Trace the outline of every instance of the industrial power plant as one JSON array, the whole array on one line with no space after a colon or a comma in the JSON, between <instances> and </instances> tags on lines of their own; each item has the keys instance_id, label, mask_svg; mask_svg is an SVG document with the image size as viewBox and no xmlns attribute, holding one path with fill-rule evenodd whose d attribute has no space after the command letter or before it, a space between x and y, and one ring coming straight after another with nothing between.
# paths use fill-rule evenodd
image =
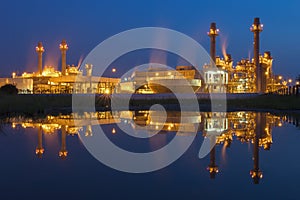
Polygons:
<instances>
[{"instance_id":1,"label":"industrial power plant","mask_svg":"<svg viewBox=\"0 0 300 200\"><path fill-rule=\"evenodd\" d=\"M154 94L159 93L169 93L172 91L163 86L170 85L178 89L179 92L186 92L184 83L188 83L192 87L194 92L201 93L282 93L289 89L290 80L284 80L282 76L274 74L272 68L273 59L269 50L261 54L259 50L260 32L264 29L259 18L255 18L250 30L254 33L253 51L254 59L241 59L234 67L232 58L230 54L224 54L223 58L216 55L216 39L219 34L216 23L211 23L208 35L210 39L210 51L211 63L201 66L203 72L201 77L197 66L178 66L173 70L150 66L146 71L134 71L129 79L92 76L93 63L85 64L85 74L78 66L72 65L67 65L67 55L68 45L65 39L58 45L61 52L61 72L50 66L43 66L43 54L45 51L42 42L38 42L35 50L37 54L37 71L30 73L25 72L19 75L13 72L11 78L0 78L0 87L7 84L12 84L16 86L20 94L49 94L94 93L98 94L129 93Z\"/></svg>"}]
</instances>

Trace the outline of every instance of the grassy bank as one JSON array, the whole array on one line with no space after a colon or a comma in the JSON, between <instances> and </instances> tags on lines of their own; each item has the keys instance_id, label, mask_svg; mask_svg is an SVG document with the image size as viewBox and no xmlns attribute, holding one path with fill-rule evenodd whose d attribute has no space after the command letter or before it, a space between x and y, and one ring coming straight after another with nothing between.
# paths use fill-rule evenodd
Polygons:
<instances>
[{"instance_id":1,"label":"grassy bank","mask_svg":"<svg viewBox=\"0 0 300 200\"><path fill-rule=\"evenodd\" d=\"M269 110L267 109L274 110L289 110L293 111L298 110L300 111L300 96L287 96L273 95L269 94L271 95L263 95L252 98L240 99L232 99L227 101L228 108L249 109L264 109Z\"/></svg>"},{"instance_id":2,"label":"grassy bank","mask_svg":"<svg viewBox=\"0 0 300 200\"><path fill-rule=\"evenodd\" d=\"M56 112L72 112L72 95L2 95L0 98L0 114L5 115L16 114L16 113L28 115L37 114L46 114ZM293 111L297 110L300 111L300 97L292 96L263 95L262 95L260 96L242 99L231 99L227 100L227 106L229 110L262 110L266 111L270 110ZM166 105L166 108L175 110L179 109L178 102L175 98L168 99L151 98L147 99L132 99L130 102L130 109L146 109L155 104L159 104ZM96 108L99 110L109 109L109 99L101 97L96 97ZM210 110L210 100L205 100L199 99L200 110ZM122 99L118 99L117 102L123 102ZM127 106L120 104L120 108Z\"/></svg>"}]
</instances>

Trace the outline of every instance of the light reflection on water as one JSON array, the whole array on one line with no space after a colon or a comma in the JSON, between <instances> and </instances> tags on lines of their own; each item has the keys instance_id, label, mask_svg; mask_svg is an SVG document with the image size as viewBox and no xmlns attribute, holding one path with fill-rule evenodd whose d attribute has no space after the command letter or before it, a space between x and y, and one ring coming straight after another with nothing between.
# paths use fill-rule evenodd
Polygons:
<instances>
[{"instance_id":1,"label":"light reflection on water","mask_svg":"<svg viewBox=\"0 0 300 200\"><path fill-rule=\"evenodd\" d=\"M257 184L262 179L262 184L273 184L271 175L276 167L276 162L267 163L273 156L268 157L264 152L271 152L274 145L274 155L279 158L285 156L280 154L280 149L286 149L290 146L284 146L280 140L275 141L273 137L273 130L280 134L289 134L291 128L288 124L292 124L294 132L299 132L299 119L290 115L252 112L236 112L218 113L204 112L200 113L190 112L181 113L173 111L167 113L166 123L161 123L157 111L122 111L118 112L73 113L69 115L48 116L41 119L35 119L23 117L18 117L7 119L2 127L2 134L11 138L0 137L2 148L14 152L14 148L22 148L12 146L20 144L16 135L25 130L28 139L30 156L25 155L26 163L39 164L39 160L31 161L34 155L45 161L50 169L55 157L65 160L53 162L68 162L68 158L80 162L87 162L83 165L95 165L96 170L105 171L115 175L114 180L119 181L123 176L117 177L120 173L97 164L84 149L77 136L82 131L86 137L93 137L92 126L100 124L109 139L122 148L136 152L146 152L159 149L171 141L178 130L179 123L184 124L185 129L184 133L177 133L183 137L197 132L196 139L189 151L185 153L183 157L170 166L158 172L140 176L149 178L151 184L156 184L155 178L157 173L161 175L160 180L168 176L168 170L186 174L191 178L191 182L198 182L192 178L200 171L203 183L211 184L210 179L216 179L214 183L220 186L228 181L235 182L241 185L249 184L249 180L239 179L245 174ZM201 160L196 156L204 137L211 131L218 133L214 138L217 144L212 150L209 156ZM151 134L149 139L136 139L124 133L116 124L120 124L134 134ZM299 143L300 137L297 142L294 135L290 140L291 145ZM286 144L287 137L276 136ZM243 174L235 175L234 171L239 172L243 170ZM182 114L185 120L179 122ZM62 166L53 164L59 170ZM284 178L282 173L281 178L287 181L289 177ZM162 129L158 134L154 134L158 129ZM300 166L300 162L298 158L296 166ZM205 179L203 173L210 174ZM195 169L193 165L197 166L195 172L190 169ZM82 122L82 118L90 120ZM230 168L238 165L238 169ZM30 176L36 176L32 171ZM291 151L289 155L295 153ZM178 179L184 182L184 179Z\"/></svg>"}]
</instances>

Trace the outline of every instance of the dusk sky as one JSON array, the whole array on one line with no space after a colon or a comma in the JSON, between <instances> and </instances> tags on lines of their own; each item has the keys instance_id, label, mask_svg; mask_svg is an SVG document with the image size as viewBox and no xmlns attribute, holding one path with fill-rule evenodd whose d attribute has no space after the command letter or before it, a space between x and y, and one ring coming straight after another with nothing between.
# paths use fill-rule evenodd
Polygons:
<instances>
[{"instance_id":1,"label":"dusk sky","mask_svg":"<svg viewBox=\"0 0 300 200\"><path fill-rule=\"evenodd\" d=\"M14 71L36 71L37 57L35 51L35 47L38 41L42 41L45 48L44 59L44 64L60 67L60 53L58 46L62 39L66 39L69 46L67 64L77 64L80 58L85 56L99 43L109 37L122 31L134 28L152 26L164 27L179 31L195 39L209 52L209 39L207 33L211 22L216 22L221 34L217 41L217 54L221 55L221 43L227 40L227 52L231 54L235 64L242 58L248 58L249 54L253 56L252 50L253 36L249 29L255 17L259 17L264 25L264 30L261 35L261 46L260 51L270 51L274 59L273 64L275 74L281 74L292 79L300 73L299 66L300 48L300 11L300 2L296 0L286 1L196 1L157 0L145 1L138 0L118 1L111 0L107 1L84 1L80 0L64 1L59 0L43 1L15 1L1 1L0 12L1 21L0 54L1 63L0 72L1 77L10 75ZM123 66L128 69L133 66Z\"/></svg>"}]
</instances>

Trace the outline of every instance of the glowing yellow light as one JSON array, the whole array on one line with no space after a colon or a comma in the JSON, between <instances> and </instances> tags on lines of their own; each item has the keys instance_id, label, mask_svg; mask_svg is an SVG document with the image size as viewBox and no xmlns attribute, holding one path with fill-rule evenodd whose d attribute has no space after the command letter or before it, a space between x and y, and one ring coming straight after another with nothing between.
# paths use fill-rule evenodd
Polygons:
<instances>
[{"instance_id":1,"label":"glowing yellow light","mask_svg":"<svg viewBox=\"0 0 300 200\"><path fill-rule=\"evenodd\" d=\"M281 80L282 78L282 76L279 76L278 79Z\"/></svg>"},{"instance_id":2,"label":"glowing yellow light","mask_svg":"<svg viewBox=\"0 0 300 200\"><path fill-rule=\"evenodd\" d=\"M292 83L292 79L289 79L288 82L291 83Z\"/></svg>"},{"instance_id":3,"label":"glowing yellow light","mask_svg":"<svg viewBox=\"0 0 300 200\"><path fill-rule=\"evenodd\" d=\"M268 75L270 73L266 72L265 71L265 75Z\"/></svg>"},{"instance_id":4,"label":"glowing yellow light","mask_svg":"<svg viewBox=\"0 0 300 200\"><path fill-rule=\"evenodd\" d=\"M112 71L114 74L116 72L116 68L113 68Z\"/></svg>"},{"instance_id":5,"label":"glowing yellow light","mask_svg":"<svg viewBox=\"0 0 300 200\"><path fill-rule=\"evenodd\" d=\"M12 123L12 128L16 128L16 124L14 123Z\"/></svg>"},{"instance_id":6,"label":"glowing yellow light","mask_svg":"<svg viewBox=\"0 0 300 200\"><path fill-rule=\"evenodd\" d=\"M59 153L59 157L67 157L68 152L66 151L60 151Z\"/></svg>"},{"instance_id":7,"label":"glowing yellow light","mask_svg":"<svg viewBox=\"0 0 300 200\"><path fill-rule=\"evenodd\" d=\"M105 94L110 94L110 90L109 89L105 89Z\"/></svg>"},{"instance_id":8,"label":"glowing yellow light","mask_svg":"<svg viewBox=\"0 0 300 200\"><path fill-rule=\"evenodd\" d=\"M280 123L279 121L278 126L281 127L282 125L281 121Z\"/></svg>"},{"instance_id":9,"label":"glowing yellow light","mask_svg":"<svg viewBox=\"0 0 300 200\"><path fill-rule=\"evenodd\" d=\"M296 83L296 85L299 85L300 83L298 80Z\"/></svg>"},{"instance_id":10,"label":"glowing yellow light","mask_svg":"<svg viewBox=\"0 0 300 200\"><path fill-rule=\"evenodd\" d=\"M112 129L112 134L115 134L116 132L115 128Z\"/></svg>"},{"instance_id":11,"label":"glowing yellow light","mask_svg":"<svg viewBox=\"0 0 300 200\"><path fill-rule=\"evenodd\" d=\"M43 154L44 153L44 149L42 148L37 148L36 150L36 154Z\"/></svg>"}]
</instances>

